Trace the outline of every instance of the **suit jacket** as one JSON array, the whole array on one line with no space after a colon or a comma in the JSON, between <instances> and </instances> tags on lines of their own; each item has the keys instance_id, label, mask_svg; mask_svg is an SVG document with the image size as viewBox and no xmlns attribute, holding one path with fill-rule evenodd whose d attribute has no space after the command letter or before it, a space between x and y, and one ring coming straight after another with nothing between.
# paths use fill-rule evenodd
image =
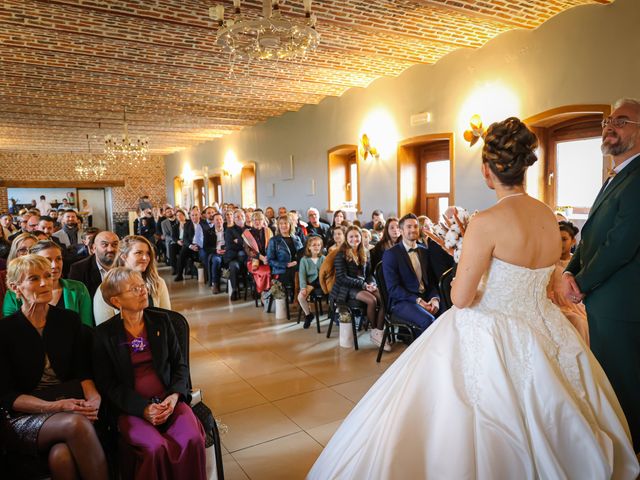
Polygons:
<instances>
[{"instance_id":1,"label":"suit jacket","mask_svg":"<svg viewBox=\"0 0 640 480\"><path fill-rule=\"evenodd\" d=\"M389 299L389 307L391 311L396 304L404 302L416 303L418 297L428 300L435 298L439 299L436 276L430 265L429 250L420 244L416 247L420 262L422 278L425 289L420 295L418 279L416 275L408 253L402 241L384 252L382 261L383 273Z\"/></svg>"},{"instance_id":2,"label":"suit jacket","mask_svg":"<svg viewBox=\"0 0 640 480\"><path fill-rule=\"evenodd\" d=\"M119 313L96 328L95 333L93 358L95 381L103 397L108 399L110 405L116 412L141 417L150 400L137 393L135 389L134 371L131 362L130 352L123 321ZM144 319L154 370L165 387L167 395L178 393L183 401L190 402L189 383L189 370L179 345L177 337L169 318L166 314L158 311L144 310Z\"/></svg>"},{"instance_id":3,"label":"suit jacket","mask_svg":"<svg viewBox=\"0 0 640 480\"><path fill-rule=\"evenodd\" d=\"M225 247L224 262L228 264L231 261L237 258L241 251L244 253L244 241L242 237L242 233L247 227L240 228L236 224L225 231Z\"/></svg>"},{"instance_id":4,"label":"suit jacket","mask_svg":"<svg viewBox=\"0 0 640 480\"><path fill-rule=\"evenodd\" d=\"M582 229L581 240L566 270L572 273L582 292L586 294L585 303L589 315L602 315L625 321L640 322L640 297L637 293L637 285L640 278L640 154L624 168L597 197L591 209L589 217Z\"/></svg>"},{"instance_id":5,"label":"suit jacket","mask_svg":"<svg viewBox=\"0 0 640 480\"><path fill-rule=\"evenodd\" d=\"M90 378L90 365L89 344L86 340L78 314L73 311L50 306L47 316L47 320L42 337L20 310L0 321L0 405L10 412L16 398L22 394L32 394L40 381L45 367L45 351L49 358L52 367L60 381L65 382L73 380L83 381Z\"/></svg>"},{"instance_id":6,"label":"suit jacket","mask_svg":"<svg viewBox=\"0 0 640 480\"><path fill-rule=\"evenodd\" d=\"M102 281L101 275L97 265L95 254L72 264L70 270L68 277L73 280L81 281L87 288L89 292L90 298L94 297L95 293Z\"/></svg>"}]
</instances>

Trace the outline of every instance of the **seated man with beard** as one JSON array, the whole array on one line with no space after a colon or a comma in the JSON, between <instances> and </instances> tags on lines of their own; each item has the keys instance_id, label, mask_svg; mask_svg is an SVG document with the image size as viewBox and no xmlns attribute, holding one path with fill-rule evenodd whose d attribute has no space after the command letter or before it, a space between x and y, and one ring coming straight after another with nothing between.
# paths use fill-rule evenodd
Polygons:
<instances>
[{"instance_id":1,"label":"seated man with beard","mask_svg":"<svg viewBox=\"0 0 640 480\"><path fill-rule=\"evenodd\" d=\"M109 270L113 267L119 247L119 239L115 233L110 231L102 231L95 236L93 247L95 253L84 259L73 264L68 275L70 279L80 281L85 284L93 300L96 291Z\"/></svg>"}]
</instances>

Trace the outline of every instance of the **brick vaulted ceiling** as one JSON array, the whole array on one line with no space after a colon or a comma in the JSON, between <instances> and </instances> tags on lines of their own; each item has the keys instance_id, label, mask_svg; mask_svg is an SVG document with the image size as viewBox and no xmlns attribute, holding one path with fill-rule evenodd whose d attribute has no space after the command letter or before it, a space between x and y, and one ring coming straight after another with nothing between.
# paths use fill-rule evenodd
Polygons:
<instances>
[{"instance_id":1,"label":"brick vaulted ceiling","mask_svg":"<svg viewBox=\"0 0 640 480\"><path fill-rule=\"evenodd\" d=\"M313 9L318 15L319 49L300 62L235 63L231 72L229 58L216 44L216 25L208 17L208 7L223 2L228 11L232 0L40 0L3 0L0 4L0 151L78 152L87 150L86 134L91 134L94 152L101 149L102 136L122 132L122 111L127 106L130 134L149 136L151 152L165 154L221 136L309 104L316 104L327 96L339 96L352 86L365 87L378 77L396 76L414 64L431 64L457 48L477 48L502 32L516 28L533 29L551 17L571 7L593 3L608 3L612 0L314 0ZM303 16L302 0L286 0L281 8L284 15ZM242 10L258 16L262 8L262 0L244 0Z\"/></svg>"}]
</instances>

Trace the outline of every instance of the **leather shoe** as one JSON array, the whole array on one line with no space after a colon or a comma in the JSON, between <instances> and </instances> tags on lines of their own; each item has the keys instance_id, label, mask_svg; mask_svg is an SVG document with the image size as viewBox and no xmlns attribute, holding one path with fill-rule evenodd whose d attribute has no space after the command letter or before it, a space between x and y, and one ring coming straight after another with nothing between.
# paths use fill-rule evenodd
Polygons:
<instances>
[{"instance_id":1,"label":"leather shoe","mask_svg":"<svg viewBox=\"0 0 640 480\"><path fill-rule=\"evenodd\" d=\"M174 281L183 281L184 279L182 275L179 275L174 278Z\"/></svg>"},{"instance_id":2,"label":"leather shoe","mask_svg":"<svg viewBox=\"0 0 640 480\"><path fill-rule=\"evenodd\" d=\"M305 315L305 318L303 326L304 329L308 329L309 328L311 323L315 317L314 313L309 313L311 314Z\"/></svg>"},{"instance_id":3,"label":"leather shoe","mask_svg":"<svg viewBox=\"0 0 640 480\"><path fill-rule=\"evenodd\" d=\"M212 292L212 294L218 294L220 293L220 289L218 285L219 284L213 284L211 288Z\"/></svg>"},{"instance_id":4,"label":"leather shoe","mask_svg":"<svg viewBox=\"0 0 640 480\"><path fill-rule=\"evenodd\" d=\"M232 292L231 296L231 300L234 301L239 299L239 295L238 292L234 291L235 292Z\"/></svg>"}]
</instances>

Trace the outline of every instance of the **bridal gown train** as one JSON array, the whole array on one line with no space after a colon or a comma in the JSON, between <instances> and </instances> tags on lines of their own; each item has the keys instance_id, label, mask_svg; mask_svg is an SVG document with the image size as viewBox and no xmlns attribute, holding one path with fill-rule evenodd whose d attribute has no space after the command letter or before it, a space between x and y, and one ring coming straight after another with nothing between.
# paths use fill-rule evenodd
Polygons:
<instances>
[{"instance_id":1,"label":"bridal gown train","mask_svg":"<svg viewBox=\"0 0 640 480\"><path fill-rule=\"evenodd\" d=\"M453 308L444 314L394 362L361 400L336 432L308 474L312 480L346 479L365 480L398 479L485 479L489 480L536 479L635 479L640 471L624 414L605 374L574 328L546 296L546 287L554 266L532 270L494 258L479 290L479 297L471 308Z\"/></svg>"}]
</instances>

